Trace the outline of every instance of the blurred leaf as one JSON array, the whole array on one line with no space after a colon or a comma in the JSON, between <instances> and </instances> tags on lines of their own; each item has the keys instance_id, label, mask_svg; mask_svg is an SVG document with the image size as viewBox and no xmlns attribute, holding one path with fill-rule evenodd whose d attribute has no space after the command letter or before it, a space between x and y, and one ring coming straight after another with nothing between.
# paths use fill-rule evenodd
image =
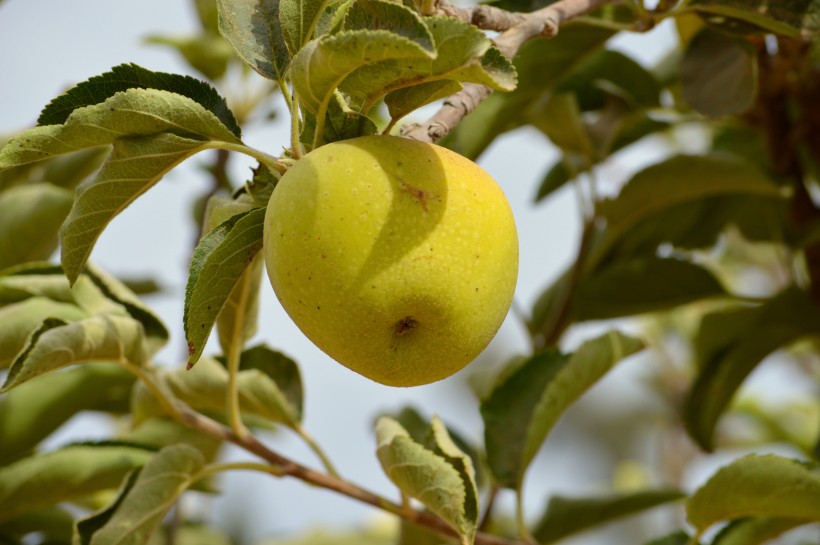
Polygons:
<instances>
[{"instance_id":1,"label":"blurred leaf","mask_svg":"<svg viewBox=\"0 0 820 545\"><path fill-rule=\"evenodd\" d=\"M702 320L696 343L699 373L688 395L684 408L684 419L688 432L704 450L711 451L714 447L714 431L718 420L745 379L766 356L778 349L805 337L817 335L820 330L820 310L814 303L810 293L791 286L759 306L718 312L706 315Z\"/></svg>"},{"instance_id":2,"label":"blurred leaf","mask_svg":"<svg viewBox=\"0 0 820 545\"><path fill-rule=\"evenodd\" d=\"M239 372L238 382L240 409L247 424L254 427L269 426L271 422L279 423L294 428L301 418L301 406L297 407L292 404L294 383L287 383L280 389L271 376L256 367ZM220 363L206 356L192 370L178 369L160 375L163 384L178 398L194 409L224 420L226 409L226 395L228 380L228 372ZM146 419L157 416L164 416L164 410L158 406L150 393L140 385L134 395L132 412L135 424L139 424ZM285 366L292 362L285 360L280 363ZM287 375L288 369L282 369L282 375Z\"/></svg>"},{"instance_id":3,"label":"blurred leaf","mask_svg":"<svg viewBox=\"0 0 820 545\"><path fill-rule=\"evenodd\" d=\"M457 545L457 538L449 538L439 533L425 527L416 525L405 520L401 520L397 541L391 541L389 545Z\"/></svg>"},{"instance_id":4,"label":"blurred leaf","mask_svg":"<svg viewBox=\"0 0 820 545\"><path fill-rule=\"evenodd\" d=\"M778 199L783 197L781 190L760 171L742 160L732 156L716 155L690 156L679 155L653 165L635 174L616 198L600 202L600 210L607 223L603 239L596 246L592 262L597 264L618 245L629 245L629 239L640 223L655 218L661 218L676 206L723 195L740 196L756 196Z\"/></svg>"},{"instance_id":5,"label":"blurred leaf","mask_svg":"<svg viewBox=\"0 0 820 545\"><path fill-rule=\"evenodd\" d=\"M552 543L573 534L589 529L618 518L635 514L660 505L679 500L686 495L678 490L648 490L632 493L625 493L594 497L578 498L570 498L554 495L550 500L546 511L533 531L533 536L542 544Z\"/></svg>"},{"instance_id":6,"label":"blurred leaf","mask_svg":"<svg viewBox=\"0 0 820 545\"><path fill-rule=\"evenodd\" d=\"M300 371L296 362L280 352L274 350L263 343L246 349L241 353L240 370L257 370L263 373L273 381L281 394L281 398L276 402L286 408L285 412L296 422L301 421L303 408L303 388Z\"/></svg>"},{"instance_id":7,"label":"blurred leaf","mask_svg":"<svg viewBox=\"0 0 820 545\"><path fill-rule=\"evenodd\" d=\"M651 541L645 544L648 545L698 545L698 542L692 542L690 537L685 531L678 531Z\"/></svg>"},{"instance_id":8,"label":"blurred leaf","mask_svg":"<svg viewBox=\"0 0 820 545\"><path fill-rule=\"evenodd\" d=\"M608 39L614 34L613 30L576 22L563 26L559 34L548 40L533 40L524 45L516 56L514 62L518 78L516 90L509 93L491 95L457 125L440 143L469 158L475 160L498 135L527 123L532 108L537 108L545 97L549 96L552 90L572 74L590 55L599 50Z\"/></svg>"},{"instance_id":9,"label":"blurred leaf","mask_svg":"<svg viewBox=\"0 0 820 545\"><path fill-rule=\"evenodd\" d=\"M689 43L680 66L680 75L683 97L692 108L705 115L712 117L719 117L742 112L753 104L757 91L757 62L754 47L742 39L729 36L705 26Z\"/></svg>"},{"instance_id":10,"label":"blurred leaf","mask_svg":"<svg viewBox=\"0 0 820 545\"><path fill-rule=\"evenodd\" d=\"M572 355L565 356L556 351L543 352L532 357L519 366L509 370L499 379L491 394L481 403L481 412L485 425L485 440L488 464L499 484L508 488L520 489L526 470L557 421L567 408L604 375L616 363L641 349L642 342L615 331L611 331L600 337L587 341ZM509 422L517 422L514 427Z\"/></svg>"},{"instance_id":11,"label":"blurred leaf","mask_svg":"<svg viewBox=\"0 0 820 545\"><path fill-rule=\"evenodd\" d=\"M138 445L157 451L165 447L181 444L189 445L200 451L206 461L211 461L215 458L222 443L219 439L178 423L167 418L156 417L148 419L141 422L133 429L119 437L119 440Z\"/></svg>"},{"instance_id":12,"label":"blurred leaf","mask_svg":"<svg viewBox=\"0 0 820 545\"><path fill-rule=\"evenodd\" d=\"M197 480L199 471L205 463L198 450L186 445L177 445L164 448L148 461L142 469L135 472L135 478L129 479L112 505L79 521L76 536L80 545L104 545L108 544L135 545L146 543L156 528L181 494Z\"/></svg>"},{"instance_id":13,"label":"blurred leaf","mask_svg":"<svg viewBox=\"0 0 820 545\"><path fill-rule=\"evenodd\" d=\"M61 540L70 544L74 519L70 513L58 507L45 507L27 512L10 520L0 523L0 536L8 536L18 539L28 534L37 533L48 539Z\"/></svg>"},{"instance_id":14,"label":"blurred leaf","mask_svg":"<svg viewBox=\"0 0 820 545\"><path fill-rule=\"evenodd\" d=\"M260 545L395 545L395 538L393 528L385 529L380 525L373 527L369 527L359 530L334 529L330 530L313 528L308 530L302 534L292 538L263 540Z\"/></svg>"},{"instance_id":15,"label":"blurred leaf","mask_svg":"<svg viewBox=\"0 0 820 545\"><path fill-rule=\"evenodd\" d=\"M284 40L280 19L280 0L217 0L218 14L218 28L222 35L232 44L238 55L247 65L266 78L274 80L283 80L290 63L290 55Z\"/></svg>"},{"instance_id":16,"label":"blurred leaf","mask_svg":"<svg viewBox=\"0 0 820 545\"><path fill-rule=\"evenodd\" d=\"M701 533L717 522L756 516L786 518L806 521L820 521L820 474L809 464L773 455L758 455L754 454L739 459L723 467L690 497L687 506L687 518Z\"/></svg>"},{"instance_id":17,"label":"blurred leaf","mask_svg":"<svg viewBox=\"0 0 820 545\"><path fill-rule=\"evenodd\" d=\"M125 475L134 468L142 466L154 453L138 447L100 444L68 446L52 452L27 457L0 469L0 521L11 520L22 514L61 502L76 499L98 491L117 488Z\"/></svg>"},{"instance_id":18,"label":"blurred leaf","mask_svg":"<svg viewBox=\"0 0 820 545\"><path fill-rule=\"evenodd\" d=\"M186 523L174 528L173 535L169 535L164 532L155 532L148 543L148 545L233 545L232 540L217 529L200 524Z\"/></svg>"},{"instance_id":19,"label":"blurred leaf","mask_svg":"<svg viewBox=\"0 0 820 545\"><path fill-rule=\"evenodd\" d=\"M659 105L660 86L653 75L633 59L619 52L613 50L603 49L587 59L564 81L554 89L556 94L572 93L576 98L579 109L583 112L602 109L606 104L606 86L613 86L624 92L622 96L628 96L635 106L654 107Z\"/></svg>"},{"instance_id":20,"label":"blurred leaf","mask_svg":"<svg viewBox=\"0 0 820 545\"><path fill-rule=\"evenodd\" d=\"M28 338L26 346L16 357L10 368L0 393L5 392L39 375L74 364L97 361L108 361L142 366L145 358L143 329L140 323L131 318L116 316L95 316L71 323L55 318L49 318Z\"/></svg>"},{"instance_id":21,"label":"blurred leaf","mask_svg":"<svg viewBox=\"0 0 820 545\"><path fill-rule=\"evenodd\" d=\"M775 2L764 0L693 0L687 5L702 14L708 21L711 15L730 17L742 20L755 25L765 30L788 36L798 36L802 33L815 34L820 30L820 4L815 0L779 0Z\"/></svg>"},{"instance_id":22,"label":"blurred leaf","mask_svg":"<svg viewBox=\"0 0 820 545\"><path fill-rule=\"evenodd\" d=\"M433 424L439 455L427 449L413 440L399 423L387 417L380 417L376 424L376 432L378 444L377 454L383 469L392 482L406 495L415 498L447 522L462 536L471 543L475 534L477 521L477 495L469 457L460 452L450 439L441 423L434 420Z\"/></svg>"},{"instance_id":23,"label":"blurred leaf","mask_svg":"<svg viewBox=\"0 0 820 545\"><path fill-rule=\"evenodd\" d=\"M529 427L535 410L547 386L566 363L568 359L556 350L536 354L515 368L507 371L497 382L489 397L482 401L480 408L484 423L485 446L487 454L487 463L499 485L509 488L516 487L519 475L523 473L522 460ZM517 422L513 427L509 422Z\"/></svg>"},{"instance_id":24,"label":"blurred leaf","mask_svg":"<svg viewBox=\"0 0 820 545\"><path fill-rule=\"evenodd\" d=\"M131 388L134 382L134 376L120 367L106 363L86 365L48 374L21 385L0 398L0 444L4 445L0 453L0 466L23 456L34 449L38 444L79 412L89 410L124 413L128 412Z\"/></svg>"},{"instance_id":25,"label":"blurred leaf","mask_svg":"<svg viewBox=\"0 0 820 545\"><path fill-rule=\"evenodd\" d=\"M585 342L569 357L567 363L559 369L545 387L532 411L526 430L525 442L521 454L521 464L517 478L517 485L522 484L524 474L555 424L564 412L585 392L599 380L618 362L643 349L644 345L640 340L623 334L612 329L606 334Z\"/></svg>"},{"instance_id":26,"label":"blurred leaf","mask_svg":"<svg viewBox=\"0 0 820 545\"><path fill-rule=\"evenodd\" d=\"M218 34L203 33L198 35L185 37L161 36L157 35L146 37L146 43L170 46L182 56L188 64L210 80L219 80L225 75L230 61L234 58L234 50L230 43Z\"/></svg>"},{"instance_id":27,"label":"blurred leaf","mask_svg":"<svg viewBox=\"0 0 820 545\"><path fill-rule=\"evenodd\" d=\"M719 281L707 270L690 262L673 258L646 257L617 262L596 272L589 277L582 279L576 287L571 309L571 317L576 321L614 318L664 310L706 298L727 295ZM549 309L536 306L533 313L533 324L537 327L548 320L542 318Z\"/></svg>"},{"instance_id":28,"label":"blurred leaf","mask_svg":"<svg viewBox=\"0 0 820 545\"><path fill-rule=\"evenodd\" d=\"M216 322L219 340L223 353L230 353L235 345L239 350L256 334L258 322L259 304L259 293L263 271L264 260L258 252L251 263L241 275L222 308Z\"/></svg>"},{"instance_id":29,"label":"blurred leaf","mask_svg":"<svg viewBox=\"0 0 820 545\"><path fill-rule=\"evenodd\" d=\"M805 523L804 521L787 518L752 517L736 520L723 527L712 541L710 545L760 545L767 542L792 529Z\"/></svg>"},{"instance_id":30,"label":"blurred leaf","mask_svg":"<svg viewBox=\"0 0 820 545\"><path fill-rule=\"evenodd\" d=\"M538 115L533 117L532 122L538 128L557 146L566 154L572 157L580 157L585 159L578 162L589 164L594 160L595 150L582 120L576 96L570 92L552 95L550 99L538 109Z\"/></svg>"},{"instance_id":31,"label":"blurred leaf","mask_svg":"<svg viewBox=\"0 0 820 545\"><path fill-rule=\"evenodd\" d=\"M86 313L73 304L56 302L42 297L34 297L23 301L7 305L0 308L0 369L12 364L17 354L26 346L26 339L48 318L55 318L69 322L81 320L87 317Z\"/></svg>"},{"instance_id":32,"label":"blurred leaf","mask_svg":"<svg viewBox=\"0 0 820 545\"><path fill-rule=\"evenodd\" d=\"M87 106L97 105L107 102L118 93L134 89L152 89L180 95L194 101L211 114L238 139L241 135L241 131L226 102L212 86L189 76L151 71L132 63L115 66L110 71L91 78L77 85L53 100L43 109L38 120L38 126L68 124L72 113L77 109ZM130 129L138 123L124 119L122 124ZM121 132L116 138L124 136ZM111 102L112 107L117 102Z\"/></svg>"},{"instance_id":33,"label":"blurred leaf","mask_svg":"<svg viewBox=\"0 0 820 545\"><path fill-rule=\"evenodd\" d=\"M231 333L229 344L243 344L245 338L253 334L256 317L253 313L258 302L258 287L261 276L261 265L252 265L262 245L262 235L265 212L264 207L255 209L232 216L207 233L198 244L192 258L184 305L184 322L186 339L188 343L189 365L195 364L201 355L214 324L226 304L230 305L228 312L238 311L241 319L230 322L230 315L226 314L223 323L240 329ZM252 313L252 322L246 322L247 317Z\"/></svg>"},{"instance_id":34,"label":"blurred leaf","mask_svg":"<svg viewBox=\"0 0 820 545\"><path fill-rule=\"evenodd\" d=\"M72 193L68 190L46 183L41 183L11 188L0 193L0 269L27 262L49 258L57 246L57 234L60 226L70 210L73 199Z\"/></svg>"}]
</instances>

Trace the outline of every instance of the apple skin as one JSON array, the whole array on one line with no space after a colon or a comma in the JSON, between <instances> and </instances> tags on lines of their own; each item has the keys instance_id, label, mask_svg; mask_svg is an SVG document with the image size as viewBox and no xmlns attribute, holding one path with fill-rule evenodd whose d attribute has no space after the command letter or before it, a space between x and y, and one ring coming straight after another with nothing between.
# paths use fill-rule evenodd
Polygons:
<instances>
[{"instance_id":1,"label":"apple skin","mask_svg":"<svg viewBox=\"0 0 820 545\"><path fill-rule=\"evenodd\" d=\"M352 370L379 383L394 386L414 386L434 382L454 374L475 359L495 335L509 310L518 273L518 241L512 211L501 189L487 173L471 161L443 147L393 136L369 136L323 145L296 162L277 183L268 206L265 221L264 252L268 276L280 303L302 332L326 354Z\"/></svg>"}]
</instances>

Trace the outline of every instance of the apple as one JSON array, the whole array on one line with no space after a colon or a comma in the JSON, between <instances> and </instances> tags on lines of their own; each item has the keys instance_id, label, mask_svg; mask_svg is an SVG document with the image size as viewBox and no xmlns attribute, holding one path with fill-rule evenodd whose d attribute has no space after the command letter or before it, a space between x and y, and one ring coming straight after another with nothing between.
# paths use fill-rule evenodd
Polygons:
<instances>
[{"instance_id":1,"label":"apple","mask_svg":"<svg viewBox=\"0 0 820 545\"><path fill-rule=\"evenodd\" d=\"M434 382L454 374L475 359L493 338L509 310L517 278L518 243L513 214L503 192L489 175L473 162L441 146L392 136L368 136L327 144L302 157L282 176L271 197L265 217L264 252L268 276L279 301L301 331L327 355L354 371L377 382L393 386L414 386Z\"/></svg>"}]
</instances>

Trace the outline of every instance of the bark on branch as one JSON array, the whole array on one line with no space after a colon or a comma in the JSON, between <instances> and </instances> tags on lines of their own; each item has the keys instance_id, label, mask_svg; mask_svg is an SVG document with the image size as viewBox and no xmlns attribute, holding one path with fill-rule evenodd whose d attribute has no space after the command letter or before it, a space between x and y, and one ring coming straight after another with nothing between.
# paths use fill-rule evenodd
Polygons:
<instances>
[{"instance_id":1,"label":"bark on branch","mask_svg":"<svg viewBox=\"0 0 820 545\"><path fill-rule=\"evenodd\" d=\"M529 14L513 13L488 6L480 6L470 9L458 8L446 3L440 5L440 12L471 22L480 28L503 31L494 39L494 43L508 58L513 58L524 43L539 36L550 37L555 35L563 23L611 1L612 0L561 0ZM494 91L488 87L477 84L467 83L462 90L446 99L440 110L423 123L413 123L402 126L401 136L421 141L434 142L448 134L458 123L461 119L472 111Z\"/></svg>"}]
</instances>

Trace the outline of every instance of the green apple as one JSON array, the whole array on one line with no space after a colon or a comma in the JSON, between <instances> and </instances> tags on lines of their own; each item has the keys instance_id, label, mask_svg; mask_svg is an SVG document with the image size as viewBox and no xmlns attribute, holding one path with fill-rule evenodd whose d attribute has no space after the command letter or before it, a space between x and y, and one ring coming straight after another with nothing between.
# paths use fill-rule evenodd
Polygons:
<instances>
[{"instance_id":1,"label":"green apple","mask_svg":"<svg viewBox=\"0 0 820 545\"><path fill-rule=\"evenodd\" d=\"M345 366L377 382L394 386L418 386L448 377L474 360L496 334L510 307L518 272L518 240L513 216L505 195L493 179L472 161L436 145L391 136L369 136L323 145L296 162L278 182L268 206L265 222L264 251L268 275L280 303L302 332L325 353Z\"/></svg>"}]
</instances>

